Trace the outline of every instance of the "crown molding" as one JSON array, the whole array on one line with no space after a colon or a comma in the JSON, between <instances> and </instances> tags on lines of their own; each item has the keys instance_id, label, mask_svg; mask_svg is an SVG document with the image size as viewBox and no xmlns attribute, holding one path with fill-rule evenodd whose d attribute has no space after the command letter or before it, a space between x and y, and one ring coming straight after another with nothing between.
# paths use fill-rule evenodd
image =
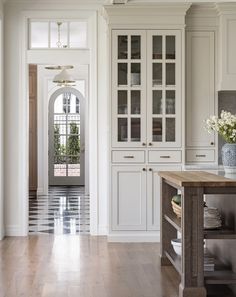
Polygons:
<instances>
[{"instance_id":1,"label":"crown molding","mask_svg":"<svg viewBox=\"0 0 236 297\"><path fill-rule=\"evenodd\" d=\"M200 4L192 4L186 15L186 30L194 30L199 29L197 30L202 30L205 28L210 28L214 30L218 27L219 23L218 11L216 7L215 3L209 4L211 3L204 3Z\"/></svg>"},{"instance_id":2,"label":"crown molding","mask_svg":"<svg viewBox=\"0 0 236 297\"><path fill-rule=\"evenodd\" d=\"M216 3L216 7L219 15L223 15L221 14L227 15L225 14L230 15L235 15L236 13L236 5L235 0L234 2L222 3L224 2L220 3Z\"/></svg>"},{"instance_id":3,"label":"crown molding","mask_svg":"<svg viewBox=\"0 0 236 297\"><path fill-rule=\"evenodd\" d=\"M129 2L125 5L104 5L102 13L108 24L114 25L115 24L119 25L124 24L137 24L141 25L150 24L167 24L174 25L172 24L180 25L184 25L185 23L184 19L187 11L190 7L191 3L155 3L142 4L136 5Z\"/></svg>"},{"instance_id":4,"label":"crown molding","mask_svg":"<svg viewBox=\"0 0 236 297\"><path fill-rule=\"evenodd\" d=\"M1 1L5 2L7 4L38 4L36 5L45 4L68 4L87 5L99 5L110 4L110 0L0 0Z\"/></svg>"}]
</instances>

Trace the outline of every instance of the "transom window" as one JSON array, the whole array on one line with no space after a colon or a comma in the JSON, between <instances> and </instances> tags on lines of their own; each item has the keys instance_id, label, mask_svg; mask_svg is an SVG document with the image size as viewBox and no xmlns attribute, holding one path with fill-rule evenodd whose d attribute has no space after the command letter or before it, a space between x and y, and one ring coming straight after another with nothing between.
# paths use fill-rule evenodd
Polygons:
<instances>
[{"instance_id":1,"label":"transom window","mask_svg":"<svg viewBox=\"0 0 236 297\"><path fill-rule=\"evenodd\" d=\"M60 49L87 48L87 21L72 20L68 21L58 20L29 20L29 49Z\"/></svg>"}]
</instances>

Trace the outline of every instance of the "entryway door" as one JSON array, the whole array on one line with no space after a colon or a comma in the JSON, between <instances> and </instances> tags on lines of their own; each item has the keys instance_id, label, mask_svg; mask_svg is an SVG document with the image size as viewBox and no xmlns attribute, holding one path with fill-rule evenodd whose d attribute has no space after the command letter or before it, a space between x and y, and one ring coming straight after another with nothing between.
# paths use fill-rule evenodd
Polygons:
<instances>
[{"instance_id":1,"label":"entryway door","mask_svg":"<svg viewBox=\"0 0 236 297\"><path fill-rule=\"evenodd\" d=\"M51 97L49 103L49 185L53 186L60 185L84 185L85 175L85 149L84 124L85 104L83 95L76 89L69 87L58 89Z\"/></svg>"}]
</instances>

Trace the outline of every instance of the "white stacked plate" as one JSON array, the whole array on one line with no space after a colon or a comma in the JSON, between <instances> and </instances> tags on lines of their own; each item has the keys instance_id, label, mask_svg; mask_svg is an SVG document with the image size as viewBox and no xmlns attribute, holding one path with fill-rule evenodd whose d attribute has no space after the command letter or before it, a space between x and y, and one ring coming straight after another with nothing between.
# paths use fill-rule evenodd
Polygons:
<instances>
[{"instance_id":1,"label":"white stacked plate","mask_svg":"<svg viewBox=\"0 0 236 297\"><path fill-rule=\"evenodd\" d=\"M221 227L222 226L222 222L220 213L218 209L217 208L209 207L204 207L204 228L207 229L216 229Z\"/></svg>"}]
</instances>

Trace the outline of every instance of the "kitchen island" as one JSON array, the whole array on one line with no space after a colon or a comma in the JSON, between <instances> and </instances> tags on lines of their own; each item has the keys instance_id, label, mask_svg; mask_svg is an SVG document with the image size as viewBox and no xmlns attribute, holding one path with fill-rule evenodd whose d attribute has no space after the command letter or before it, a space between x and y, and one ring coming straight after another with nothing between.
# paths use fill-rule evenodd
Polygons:
<instances>
[{"instance_id":1,"label":"kitchen island","mask_svg":"<svg viewBox=\"0 0 236 297\"><path fill-rule=\"evenodd\" d=\"M204 195L232 194L236 194L236 179L232 178L227 178L220 174L214 174L202 171L181 171L175 172L174 171L159 172L161 179L161 265L173 265L179 273L181 277L181 282L179 288L179 297L204 297L207 295L205 287L206 284L236 284L236 274L221 265L218 266L215 271L209 272L204 272L204 239L210 240L215 239L219 240L226 239L236 240L236 233L234 229L204 230L204 221L203 217L204 209ZM181 219L177 218L172 209L171 200L177 193L181 193ZM181 233L182 249L182 257L178 256L174 251L171 244L171 240L177 237L178 232Z\"/></svg>"}]
</instances>

